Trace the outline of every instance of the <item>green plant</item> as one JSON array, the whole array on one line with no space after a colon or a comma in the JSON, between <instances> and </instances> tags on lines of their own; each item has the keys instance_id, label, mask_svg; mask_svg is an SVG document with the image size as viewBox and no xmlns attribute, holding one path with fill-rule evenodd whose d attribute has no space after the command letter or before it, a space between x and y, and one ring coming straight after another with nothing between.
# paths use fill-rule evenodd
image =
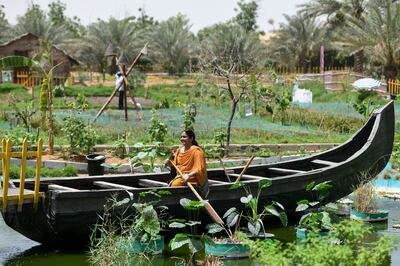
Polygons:
<instances>
[{"instance_id":1,"label":"green plant","mask_svg":"<svg viewBox=\"0 0 400 266\"><path fill-rule=\"evenodd\" d=\"M9 104L13 109L13 113L14 115L17 119L17 124L20 123L29 131L27 132L31 132L34 127L34 115L36 114L36 110L32 101L23 103L23 107L21 109L21 99L17 98L15 94L11 93L9 97Z\"/></svg>"},{"instance_id":2,"label":"green plant","mask_svg":"<svg viewBox=\"0 0 400 266\"><path fill-rule=\"evenodd\" d=\"M272 203L263 207L263 208L260 214L259 210L260 208L259 203L259 199L262 190L271 186L272 182L266 179L263 179L258 182L257 194L254 197L251 192L250 188L245 185L241 182L235 183L231 186L230 190L234 190L242 188L246 191L246 196L241 197L240 200L246 207L243 217L247 222L247 228L249 232L252 236L258 236L262 232L265 236L265 227L263 221L266 215L273 215L280 218L281 223L285 226L287 226L288 219L284 211L284 207L279 203L273 200Z\"/></svg>"},{"instance_id":3,"label":"green plant","mask_svg":"<svg viewBox=\"0 0 400 266\"><path fill-rule=\"evenodd\" d=\"M44 177L69 177L78 176L78 171L75 167L71 166L66 166L66 167L54 169L50 168L41 168L41 176ZM10 166L10 171L9 175L11 179L19 179L21 170L20 166L14 165L14 164ZM28 178L35 178L36 174L36 168L31 166L27 166L26 169L26 173L25 177ZM0 173L2 172L0 168Z\"/></svg>"},{"instance_id":4,"label":"green plant","mask_svg":"<svg viewBox=\"0 0 400 266\"><path fill-rule=\"evenodd\" d=\"M349 221L345 221L334 225L336 231L331 233L328 237L320 237L308 238L296 243L283 243L277 240L263 241L258 241L244 240L245 243L250 246L252 259L259 264L268 266L273 265L280 265L284 266L295 265L302 265L306 266L321 265L323 266L336 265L350 266L355 265L359 266L366 265L390 265L390 255L393 248L393 242L385 237L374 237L370 228L361 222ZM374 242L365 244L366 240L372 238Z\"/></svg>"},{"instance_id":5,"label":"green plant","mask_svg":"<svg viewBox=\"0 0 400 266\"><path fill-rule=\"evenodd\" d=\"M150 125L147 131L150 136L150 141L164 142L166 134L167 134L167 125L164 123L160 121L159 116L156 110L152 110L152 116L150 120Z\"/></svg>"},{"instance_id":6,"label":"green plant","mask_svg":"<svg viewBox=\"0 0 400 266\"><path fill-rule=\"evenodd\" d=\"M86 124L81 118L74 116L70 116L65 118L64 117L64 122L62 130L66 135L69 145L69 153L72 154L89 153L90 151L95 145L98 139L98 134L91 126Z\"/></svg>"},{"instance_id":7,"label":"green plant","mask_svg":"<svg viewBox=\"0 0 400 266\"><path fill-rule=\"evenodd\" d=\"M217 131L214 135L213 137L214 143L219 144L216 148L215 151L218 152L220 157L223 157L225 152L225 148L226 136L227 138L226 132L222 131Z\"/></svg>"},{"instance_id":8,"label":"green plant","mask_svg":"<svg viewBox=\"0 0 400 266\"><path fill-rule=\"evenodd\" d=\"M327 211L323 210L321 207L325 198L329 195L329 191L332 186L329 181L324 182L317 184L313 181L306 186L306 191L313 192L317 195L317 200L313 201L310 201L306 199L300 200L297 204L296 212L303 212L311 208L319 208L315 211L310 211L302 216L299 222L299 227L307 229L311 231L317 232L324 231L332 229L331 214Z\"/></svg>"},{"instance_id":9,"label":"green plant","mask_svg":"<svg viewBox=\"0 0 400 266\"><path fill-rule=\"evenodd\" d=\"M160 205L155 208L154 206L160 202L162 196L170 194L170 191L160 190L152 190L139 193L139 202L131 204L135 211L135 215L131 218L132 224L129 230L128 238L137 241L144 243L161 238L160 237L160 232L163 226L167 225L167 215L165 211L169 209L165 206ZM156 200L148 201L141 200L148 196L156 197Z\"/></svg>"},{"instance_id":10,"label":"green plant","mask_svg":"<svg viewBox=\"0 0 400 266\"><path fill-rule=\"evenodd\" d=\"M183 122L182 126L182 130L194 130L194 128L195 118L193 114L191 114L191 105L186 105L182 113Z\"/></svg>"},{"instance_id":11,"label":"green plant","mask_svg":"<svg viewBox=\"0 0 400 266\"><path fill-rule=\"evenodd\" d=\"M118 138L114 143L114 144L116 147L114 151L113 152L114 155L122 159L125 158L126 155L129 154L129 146L127 142L128 134L129 133L123 133L122 135L118 137Z\"/></svg>"},{"instance_id":12,"label":"green plant","mask_svg":"<svg viewBox=\"0 0 400 266\"><path fill-rule=\"evenodd\" d=\"M191 254L189 260L190 262L194 258L194 254L200 251L204 248L202 237L198 235L198 227L201 223L199 220L200 211L204 206L204 202L200 201L195 201L185 198L180 199L180 205L188 212L189 220L179 219L172 219L169 225L170 228L179 229L183 231L183 233L179 233L174 236L170 241L169 245L171 248L171 250L175 250L186 245L189 250Z\"/></svg>"},{"instance_id":13,"label":"green plant","mask_svg":"<svg viewBox=\"0 0 400 266\"><path fill-rule=\"evenodd\" d=\"M271 90L267 93L269 98L269 100L266 105L266 109L272 116L272 121L273 123L278 113L280 116L281 124L283 124L285 120L286 116L286 111L290 105L290 99L289 94L287 90L282 89L282 91L278 92L273 91Z\"/></svg>"},{"instance_id":14,"label":"green plant","mask_svg":"<svg viewBox=\"0 0 400 266\"><path fill-rule=\"evenodd\" d=\"M5 132L4 137L4 139L7 139L11 141L14 146L18 146L22 145L24 139L26 138L28 141L30 145L34 144L37 142L38 138L38 133L30 132L25 129L18 127L17 127L13 129Z\"/></svg>"},{"instance_id":15,"label":"green plant","mask_svg":"<svg viewBox=\"0 0 400 266\"><path fill-rule=\"evenodd\" d=\"M160 142L155 142L153 147L144 147L143 143L135 143L133 146L134 148L139 149L139 152L133 157L129 159L131 167L131 171L133 172L133 168L137 167L142 166L144 171L147 172L161 172L161 168L155 166L156 159L162 157L160 158L164 158L168 155L167 154L162 147Z\"/></svg>"}]
</instances>

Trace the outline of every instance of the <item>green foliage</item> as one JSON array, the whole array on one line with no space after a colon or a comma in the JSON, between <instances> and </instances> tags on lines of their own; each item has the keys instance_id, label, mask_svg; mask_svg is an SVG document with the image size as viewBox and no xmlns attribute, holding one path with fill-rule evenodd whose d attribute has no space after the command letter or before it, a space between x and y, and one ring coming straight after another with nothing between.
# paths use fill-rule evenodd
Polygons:
<instances>
[{"instance_id":1,"label":"green foliage","mask_svg":"<svg viewBox=\"0 0 400 266\"><path fill-rule=\"evenodd\" d=\"M133 147L139 150L134 157L133 157L129 159L131 165L131 169L133 172L133 168L137 167L142 166L144 171L147 172L161 172L161 168L160 167L156 167L155 164L157 158L165 158L167 155L167 153L163 147L162 147L160 142L155 142L153 147L144 147L143 143L135 143Z\"/></svg>"},{"instance_id":2,"label":"green foliage","mask_svg":"<svg viewBox=\"0 0 400 266\"><path fill-rule=\"evenodd\" d=\"M126 155L129 154L129 147L127 141L127 140L129 133L124 132L120 137L119 135L118 139L114 142L115 148L115 149L112 154L122 159L125 158Z\"/></svg>"},{"instance_id":3,"label":"green foliage","mask_svg":"<svg viewBox=\"0 0 400 266\"><path fill-rule=\"evenodd\" d=\"M36 143L38 139L38 134L33 133L35 132L30 132L25 129L19 127L15 127L14 129L7 131L6 132L4 135L4 139L9 139L15 147L16 146L21 146L23 142L24 139L26 138L31 145Z\"/></svg>"},{"instance_id":4,"label":"green foliage","mask_svg":"<svg viewBox=\"0 0 400 266\"><path fill-rule=\"evenodd\" d=\"M37 128L40 126L39 125L35 123L34 114L35 116L36 110L37 109L35 109L32 101L28 102L24 101L21 107L21 100L12 93L9 96L9 104L12 108L13 110L13 114L16 118L17 120L17 124L22 124L24 128L28 130L28 132L31 132L33 128Z\"/></svg>"},{"instance_id":5,"label":"green foliage","mask_svg":"<svg viewBox=\"0 0 400 266\"><path fill-rule=\"evenodd\" d=\"M266 215L272 215L278 217L283 225L287 227L288 220L286 215L284 212L284 207L279 203L275 201L268 205L262 207L262 211L259 212L260 207L259 204L259 198L262 190L267 188L272 185L272 181L266 179L259 181L258 188L256 196L253 196L249 187L248 187L241 182L233 184L230 189L234 190L242 188L246 191L246 196L241 197L240 200L245 206L247 211L243 214L243 218L247 220L247 228L251 235L258 236L261 231L265 235L265 228L263 220Z\"/></svg>"},{"instance_id":6,"label":"green foliage","mask_svg":"<svg viewBox=\"0 0 400 266\"><path fill-rule=\"evenodd\" d=\"M98 139L98 135L96 131L89 125L85 123L82 119L74 116L70 116L65 118L64 117L64 122L62 130L66 135L69 145L69 150L70 154L77 154L84 153L88 154L95 145Z\"/></svg>"},{"instance_id":7,"label":"green foliage","mask_svg":"<svg viewBox=\"0 0 400 266\"><path fill-rule=\"evenodd\" d=\"M352 104L353 108L366 119L370 116L373 111L375 110L374 103L372 100L377 94L374 90L373 92L366 90L359 90L358 92L357 101Z\"/></svg>"},{"instance_id":8,"label":"green foliage","mask_svg":"<svg viewBox=\"0 0 400 266\"><path fill-rule=\"evenodd\" d=\"M238 7L239 8L235 8L235 11L239 13L236 16L233 20L241 26L247 31L256 31L258 27L257 24L257 13L258 5L257 1L251 1L247 3L243 0L241 0L237 3Z\"/></svg>"},{"instance_id":9,"label":"green foliage","mask_svg":"<svg viewBox=\"0 0 400 266\"><path fill-rule=\"evenodd\" d=\"M251 250L251 257L257 262L263 265L281 265L285 266L294 265L303 265L305 266L318 265L326 266L331 265L341 265L345 266L360 265L390 265L390 254L393 249L393 242L384 237L379 237L374 243L365 245L365 240L372 237L371 230L365 225L359 222L353 221L344 221L339 224L335 225L337 229L336 233L332 233L329 237L315 237L302 240L299 244L291 243L285 245L277 240L261 241L252 241L246 240L245 243L249 245Z\"/></svg>"},{"instance_id":10,"label":"green foliage","mask_svg":"<svg viewBox=\"0 0 400 266\"><path fill-rule=\"evenodd\" d=\"M269 112L272 116L273 123L275 118L279 113L281 124L285 123L284 122L286 117L286 111L290 105L290 99L288 91L282 88L281 92L269 91L269 100L265 107L268 113Z\"/></svg>"},{"instance_id":11,"label":"green foliage","mask_svg":"<svg viewBox=\"0 0 400 266\"><path fill-rule=\"evenodd\" d=\"M317 196L317 200L310 201L306 199L300 200L297 204L296 212L303 212L311 208L320 208L315 211L310 211L302 216L299 222L299 227L304 228L311 231L317 232L324 231L332 229L331 215L328 211L324 211L321 207L324 201L329 195L329 191L332 186L329 181L324 182L317 184L313 181L307 185L306 190L313 194Z\"/></svg>"},{"instance_id":12,"label":"green foliage","mask_svg":"<svg viewBox=\"0 0 400 266\"><path fill-rule=\"evenodd\" d=\"M153 51L152 56L154 61L159 63L169 74L179 74L183 73L190 59L190 48L192 45L193 39L193 35L190 31L189 21L187 17L179 13L178 15L171 17L155 26L151 36L152 42L152 49Z\"/></svg>"},{"instance_id":13,"label":"green foliage","mask_svg":"<svg viewBox=\"0 0 400 266\"><path fill-rule=\"evenodd\" d=\"M183 131L188 130L192 130L193 132L194 128L195 118L194 114L191 114L191 108L193 108L192 105L186 105L182 113L183 122L182 127L182 129Z\"/></svg>"},{"instance_id":14,"label":"green foliage","mask_svg":"<svg viewBox=\"0 0 400 266\"><path fill-rule=\"evenodd\" d=\"M105 86L101 84L91 86L87 87L79 85L67 86L64 89L64 95L72 97L77 96L81 93L85 96L87 97L92 96L99 96L108 97L111 95L115 88L112 86Z\"/></svg>"},{"instance_id":15,"label":"green foliage","mask_svg":"<svg viewBox=\"0 0 400 266\"><path fill-rule=\"evenodd\" d=\"M196 253L204 249L204 245L202 240L202 236L197 235L198 227L201 223L199 219L200 210L204 207L204 202L200 201L195 201L185 198L180 199L180 205L186 210L188 211L189 220L179 219L173 219L169 226L171 228L179 229L183 231L183 233L178 233L170 240L169 245L171 248L171 250L174 250L184 246L188 246L187 247L191 253L191 259L194 255Z\"/></svg>"},{"instance_id":16,"label":"green foliage","mask_svg":"<svg viewBox=\"0 0 400 266\"><path fill-rule=\"evenodd\" d=\"M0 83L0 94L6 94L11 92L16 93L17 91L19 92L23 92L27 93L27 90L23 85L11 83Z\"/></svg>"},{"instance_id":17,"label":"green foliage","mask_svg":"<svg viewBox=\"0 0 400 266\"><path fill-rule=\"evenodd\" d=\"M67 167L59 168L41 168L41 177L71 177L78 176L78 171L75 167L71 166L65 166ZM13 163L10 167L10 175L9 175L11 179L18 179L20 178L20 174L21 168L18 166L14 164ZM26 169L26 178L35 178L36 172L36 168L32 166L27 166Z\"/></svg>"},{"instance_id":18,"label":"green foliage","mask_svg":"<svg viewBox=\"0 0 400 266\"><path fill-rule=\"evenodd\" d=\"M160 120L159 115L156 110L152 110L152 116L150 120L150 124L148 129L147 130L147 131L150 136L150 140L153 141L164 143L165 137L168 131L167 129L167 125Z\"/></svg>"}]
</instances>

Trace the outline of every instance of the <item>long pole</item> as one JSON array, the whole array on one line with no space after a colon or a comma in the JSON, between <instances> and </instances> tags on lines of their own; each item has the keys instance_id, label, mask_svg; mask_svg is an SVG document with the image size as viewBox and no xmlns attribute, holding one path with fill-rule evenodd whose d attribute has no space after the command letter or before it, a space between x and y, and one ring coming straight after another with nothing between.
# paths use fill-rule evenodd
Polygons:
<instances>
[{"instance_id":1,"label":"long pole","mask_svg":"<svg viewBox=\"0 0 400 266\"><path fill-rule=\"evenodd\" d=\"M147 54L147 47L148 43L147 42L139 53L134 60L126 73L126 75L124 75L124 82L121 82L115 89L109 98L96 115L93 121L94 122L96 121L99 116L100 116L111 101L113 97L114 97L116 93L123 84L127 84L126 85L124 89L127 90L128 84L127 79L126 81L126 76L128 76L131 72L138 61L142 55ZM136 102L134 101L136 108L139 108L136 106ZM126 90L124 93L126 94Z\"/></svg>"},{"instance_id":2,"label":"long pole","mask_svg":"<svg viewBox=\"0 0 400 266\"><path fill-rule=\"evenodd\" d=\"M215 210L208 201L206 201L204 206L206 210L209 215L214 221L216 223L221 225L225 225L223 221ZM190 182L187 182L187 184L190 189L197 198L199 201L203 201L202 197L201 197L193 186ZM174 163L171 159L170 161L171 165L173 165L177 171L179 175L183 176L182 172L180 170Z\"/></svg>"}]
</instances>

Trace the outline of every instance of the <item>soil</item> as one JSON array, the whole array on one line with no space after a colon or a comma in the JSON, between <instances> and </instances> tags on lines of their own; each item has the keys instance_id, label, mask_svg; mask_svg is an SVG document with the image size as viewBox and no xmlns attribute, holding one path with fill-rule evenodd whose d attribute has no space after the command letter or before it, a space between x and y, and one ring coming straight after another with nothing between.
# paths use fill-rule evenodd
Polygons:
<instances>
[{"instance_id":1,"label":"soil","mask_svg":"<svg viewBox=\"0 0 400 266\"><path fill-rule=\"evenodd\" d=\"M61 153L56 153L52 155L46 154L42 155L42 161L50 160L67 161L79 162L86 163L87 161L85 156L83 155L77 155L71 156L67 158L63 157ZM110 154L102 152L98 154L102 154L106 156L106 163L115 164L119 163L124 164L130 163L129 162L127 158L123 159L117 158L119 157L114 157Z\"/></svg>"},{"instance_id":2,"label":"soil","mask_svg":"<svg viewBox=\"0 0 400 266\"><path fill-rule=\"evenodd\" d=\"M86 99L90 105L91 104L102 105L107 101L108 97L103 97L93 96L89 96L91 97L86 97ZM135 97L136 102L140 104L142 106L152 106L156 103L155 101L150 99L146 99L142 97ZM109 104L118 105L118 95L115 95ZM130 103L131 103L133 108L133 103L131 98L129 97L127 98L128 104L128 108ZM69 101L73 101L74 99L74 97L66 97L66 100Z\"/></svg>"}]
</instances>

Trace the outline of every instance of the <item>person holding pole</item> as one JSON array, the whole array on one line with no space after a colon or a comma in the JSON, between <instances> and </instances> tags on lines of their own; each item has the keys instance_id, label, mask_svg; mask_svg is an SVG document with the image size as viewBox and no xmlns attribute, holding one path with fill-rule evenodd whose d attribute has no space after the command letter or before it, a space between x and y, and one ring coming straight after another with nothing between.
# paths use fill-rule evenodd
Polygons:
<instances>
[{"instance_id":1,"label":"person holding pole","mask_svg":"<svg viewBox=\"0 0 400 266\"><path fill-rule=\"evenodd\" d=\"M172 161L182 175L178 175L170 182L170 186L174 187L177 186L185 186L188 182L199 187L203 195L208 195L208 190L209 192L205 157L203 150L199 146L195 138L195 133L191 130L185 130L180 134L180 139L182 146L178 148L176 152Z\"/></svg>"},{"instance_id":2,"label":"person holding pole","mask_svg":"<svg viewBox=\"0 0 400 266\"><path fill-rule=\"evenodd\" d=\"M118 71L115 76L116 77L116 81L115 83L116 87L119 87L118 92L119 90L119 105L118 103L119 110L123 110L124 108L124 83L123 85L124 79L121 72ZM120 86L121 82L123 84Z\"/></svg>"}]
</instances>

